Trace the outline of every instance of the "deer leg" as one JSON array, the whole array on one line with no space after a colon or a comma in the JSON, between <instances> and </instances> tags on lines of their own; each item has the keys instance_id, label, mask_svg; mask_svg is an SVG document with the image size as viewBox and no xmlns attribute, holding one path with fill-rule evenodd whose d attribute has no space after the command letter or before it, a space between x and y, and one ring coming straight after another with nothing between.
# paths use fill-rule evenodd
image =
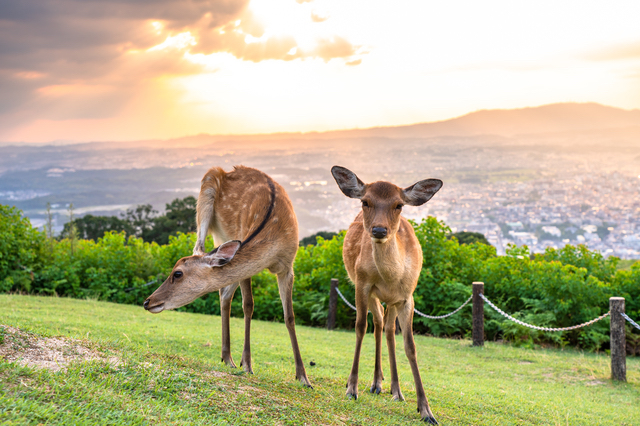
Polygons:
<instances>
[{"instance_id":1,"label":"deer leg","mask_svg":"<svg viewBox=\"0 0 640 426\"><path fill-rule=\"evenodd\" d=\"M353 363L350 375L347 384L347 397L357 399L358 395L358 378L360 354L363 340L367 326L368 302L368 296L362 288L363 287L356 284L356 310L357 308L355 329L356 333L356 344Z\"/></svg>"},{"instance_id":2,"label":"deer leg","mask_svg":"<svg viewBox=\"0 0 640 426\"><path fill-rule=\"evenodd\" d=\"M304 365L301 356L297 340L295 329L295 317L293 309L292 300L293 281L294 277L292 268L278 274L277 275L280 296L282 301L285 323L289 333L296 367L296 379L300 381L305 387L312 387L306 373Z\"/></svg>"},{"instance_id":3,"label":"deer leg","mask_svg":"<svg viewBox=\"0 0 640 426\"><path fill-rule=\"evenodd\" d=\"M404 397L400 389L397 368L396 355L395 346L396 348L395 334L397 311L395 307L387 305L387 309L385 315L385 331L389 356L391 376L391 393L395 401L404 401Z\"/></svg>"},{"instance_id":4,"label":"deer leg","mask_svg":"<svg viewBox=\"0 0 640 426\"><path fill-rule=\"evenodd\" d=\"M382 390L382 380L384 380L381 364L381 352L383 320L383 309L378 299L371 297L369 300L369 309L372 313L373 317L375 342L376 346L375 364L373 382L370 391L371 393L380 394Z\"/></svg>"},{"instance_id":5,"label":"deer leg","mask_svg":"<svg viewBox=\"0 0 640 426\"><path fill-rule=\"evenodd\" d=\"M230 341L230 329L229 325L230 319L230 313L231 303L235 292L240 283L235 283L219 290L221 312L222 334L222 343L221 358L223 362L232 368L237 368L231 356Z\"/></svg>"},{"instance_id":6,"label":"deer leg","mask_svg":"<svg viewBox=\"0 0 640 426\"><path fill-rule=\"evenodd\" d=\"M429 424L437 425L438 423L432 413L429 406L424 390L417 363L417 354L412 330L413 314L414 305L413 298L409 298L399 312L399 320L402 331L406 356L407 356L414 378L417 402L417 409L421 416L422 420Z\"/></svg>"},{"instance_id":7,"label":"deer leg","mask_svg":"<svg viewBox=\"0 0 640 426\"><path fill-rule=\"evenodd\" d=\"M250 329L254 306L251 283L251 277L240 282L241 291L242 293L244 317L245 329L245 336L243 352L241 360L241 365L246 372L253 374L252 365L250 343Z\"/></svg>"}]
</instances>

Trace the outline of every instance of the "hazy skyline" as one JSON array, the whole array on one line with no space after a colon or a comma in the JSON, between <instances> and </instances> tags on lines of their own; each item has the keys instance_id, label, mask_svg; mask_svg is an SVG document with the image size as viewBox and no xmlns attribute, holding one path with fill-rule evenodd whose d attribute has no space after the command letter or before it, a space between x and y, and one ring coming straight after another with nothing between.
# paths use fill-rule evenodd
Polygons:
<instances>
[{"instance_id":1,"label":"hazy skyline","mask_svg":"<svg viewBox=\"0 0 640 426\"><path fill-rule=\"evenodd\" d=\"M201 1L153 0L131 2L63 0L23 0L0 4L0 141L103 140L161 139L202 133L226 134L332 130L396 125L443 120L480 109L517 108L560 102L595 102L627 109L640 108L640 2L539 2L526 4L507 2L344 1L334 0L215 0Z\"/></svg>"}]
</instances>

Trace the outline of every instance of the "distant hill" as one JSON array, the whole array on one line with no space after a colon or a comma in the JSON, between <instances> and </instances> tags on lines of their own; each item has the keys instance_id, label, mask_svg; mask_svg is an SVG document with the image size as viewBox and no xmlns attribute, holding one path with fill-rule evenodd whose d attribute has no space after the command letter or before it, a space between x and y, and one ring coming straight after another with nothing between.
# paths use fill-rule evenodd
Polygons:
<instances>
[{"instance_id":1,"label":"distant hill","mask_svg":"<svg viewBox=\"0 0 640 426\"><path fill-rule=\"evenodd\" d=\"M285 141L378 138L425 138L447 136L465 136L494 135L508 137L562 133L615 131L621 135L640 135L640 110L626 110L594 103L558 103L534 107L510 109L481 110L448 120L400 126L381 127L321 132L256 134L250 135L197 135L163 141L138 141L140 145L153 146L164 145L192 147L213 144L224 141L262 142L271 141L281 143Z\"/></svg>"},{"instance_id":2,"label":"distant hill","mask_svg":"<svg viewBox=\"0 0 640 426\"><path fill-rule=\"evenodd\" d=\"M640 110L628 110L592 103L560 103L534 107L505 110L481 110L448 120L402 126L372 128L368 129L327 132L316 135L339 137L382 137L397 138L420 137L493 135L510 136L546 133L567 132L621 128L640 127Z\"/></svg>"},{"instance_id":3,"label":"distant hill","mask_svg":"<svg viewBox=\"0 0 640 426\"><path fill-rule=\"evenodd\" d=\"M165 140L145 140L121 142L99 141L74 144L78 149L92 151L96 149L130 148L134 147L147 148L195 148L205 146L216 146L231 151L241 148L247 149L283 148L288 142L293 146L302 141L319 141L357 139L363 140L372 138L385 139L449 137L474 137L488 135L508 138L538 136L563 136L578 135L582 138L599 134L635 142L640 140L640 109L629 110L593 103L557 103L542 106L512 109L481 110L447 120L406 125L330 131L324 132L252 134L236 135L219 135L201 134ZM43 145L66 145L70 142L54 142L45 144L16 144L36 147ZM242 142L239 146L229 145L230 142Z\"/></svg>"}]
</instances>

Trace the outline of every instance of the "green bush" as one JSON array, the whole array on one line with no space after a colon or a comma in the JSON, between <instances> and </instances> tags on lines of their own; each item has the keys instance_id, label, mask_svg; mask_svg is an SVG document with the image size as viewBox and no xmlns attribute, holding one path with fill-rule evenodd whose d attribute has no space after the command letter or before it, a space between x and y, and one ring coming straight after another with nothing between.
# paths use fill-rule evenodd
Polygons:
<instances>
[{"instance_id":1,"label":"green bush","mask_svg":"<svg viewBox=\"0 0 640 426\"><path fill-rule=\"evenodd\" d=\"M28 218L22 216L22 212L14 207L0 205L0 292L17 291L31 292L34 279L34 271L45 259L44 245L45 239L44 234L38 231L32 227Z\"/></svg>"},{"instance_id":2,"label":"green bush","mask_svg":"<svg viewBox=\"0 0 640 426\"><path fill-rule=\"evenodd\" d=\"M626 298L626 311L633 318L640 318L640 262L626 270L616 270L618 258L607 258L582 246L570 246L531 256L527 247L510 246L505 256L497 256L494 247L482 243L460 244L456 238L448 238L451 230L432 216L413 224L424 254L423 265L414 297L417 310L430 315L442 315L460 306L470 296L472 281L484 281L486 297L506 312L526 322L541 326L566 327L587 321L608 311L608 297L621 296ZM148 243L135 236L126 236L125 232L107 232L96 240L51 240L33 228L15 207L0 206L0 292L14 291L82 298L89 298L140 305L165 279L178 259L191 254L196 238L195 233L168 236L168 244ZM343 231L330 239L316 238L318 244L299 247L294 266L295 276L293 300L297 323L324 327L327 317L330 280L337 277L342 292L348 300L354 301L354 287L349 281L342 261ZM524 327L507 320L487 306L485 310L485 332L488 339L503 339L528 347L540 344L570 345L592 350L607 349L609 320L603 320L589 327L567 332L541 332ZM267 270L253 277L254 319L282 322L283 316L276 277ZM446 320L431 320L415 315L414 331L439 336L469 336L471 331L471 307L466 307ZM213 292L180 309L185 311L212 314L220 314L219 295ZM353 328L355 312L339 301L336 321L338 327ZM238 293L231 307L232 316L243 316L241 297ZM630 328L629 342L640 341L640 333ZM213 243L209 237L206 250L213 249Z\"/></svg>"}]
</instances>

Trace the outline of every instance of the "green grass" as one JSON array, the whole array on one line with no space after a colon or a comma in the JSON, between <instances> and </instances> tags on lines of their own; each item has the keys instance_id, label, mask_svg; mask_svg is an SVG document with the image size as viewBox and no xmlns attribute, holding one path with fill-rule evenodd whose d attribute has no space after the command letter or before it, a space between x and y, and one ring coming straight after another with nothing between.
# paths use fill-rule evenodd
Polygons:
<instances>
[{"instance_id":1,"label":"green grass","mask_svg":"<svg viewBox=\"0 0 640 426\"><path fill-rule=\"evenodd\" d=\"M297 327L302 354L314 389L304 389L294 378L294 368L288 335L282 323L252 322L253 376L220 364L220 317L174 312L151 315L139 307L70 299L4 295L0 299L0 324L16 327L38 336L64 336L82 340L87 347L122 360L117 366L103 361L80 362L61 372L24 367L0 359L0 424L346 424L351 425L418 424L413 381L400 337L397 344L401 387L407 401L403 403L390 401L388 359L384 349L383 368L387 379L383 384L384 393L376 397L367 392L373 373L374 343L370 333L365 338L361 363L359 400L352 401L345 399L345 384L351 366L355 337L352 331L330 331L305 327ZM610 379L609 360L605 354L588 354L571 350L528 350L489 342L482 348L472 348L469 341L416 336L421 373L433 412L442 425L640 425L640 360L627 359L628 383L613 383ZM232 351L237 364L240 359L243 335L243 319L231 319Z\"/></svg>"}]
</instances>

